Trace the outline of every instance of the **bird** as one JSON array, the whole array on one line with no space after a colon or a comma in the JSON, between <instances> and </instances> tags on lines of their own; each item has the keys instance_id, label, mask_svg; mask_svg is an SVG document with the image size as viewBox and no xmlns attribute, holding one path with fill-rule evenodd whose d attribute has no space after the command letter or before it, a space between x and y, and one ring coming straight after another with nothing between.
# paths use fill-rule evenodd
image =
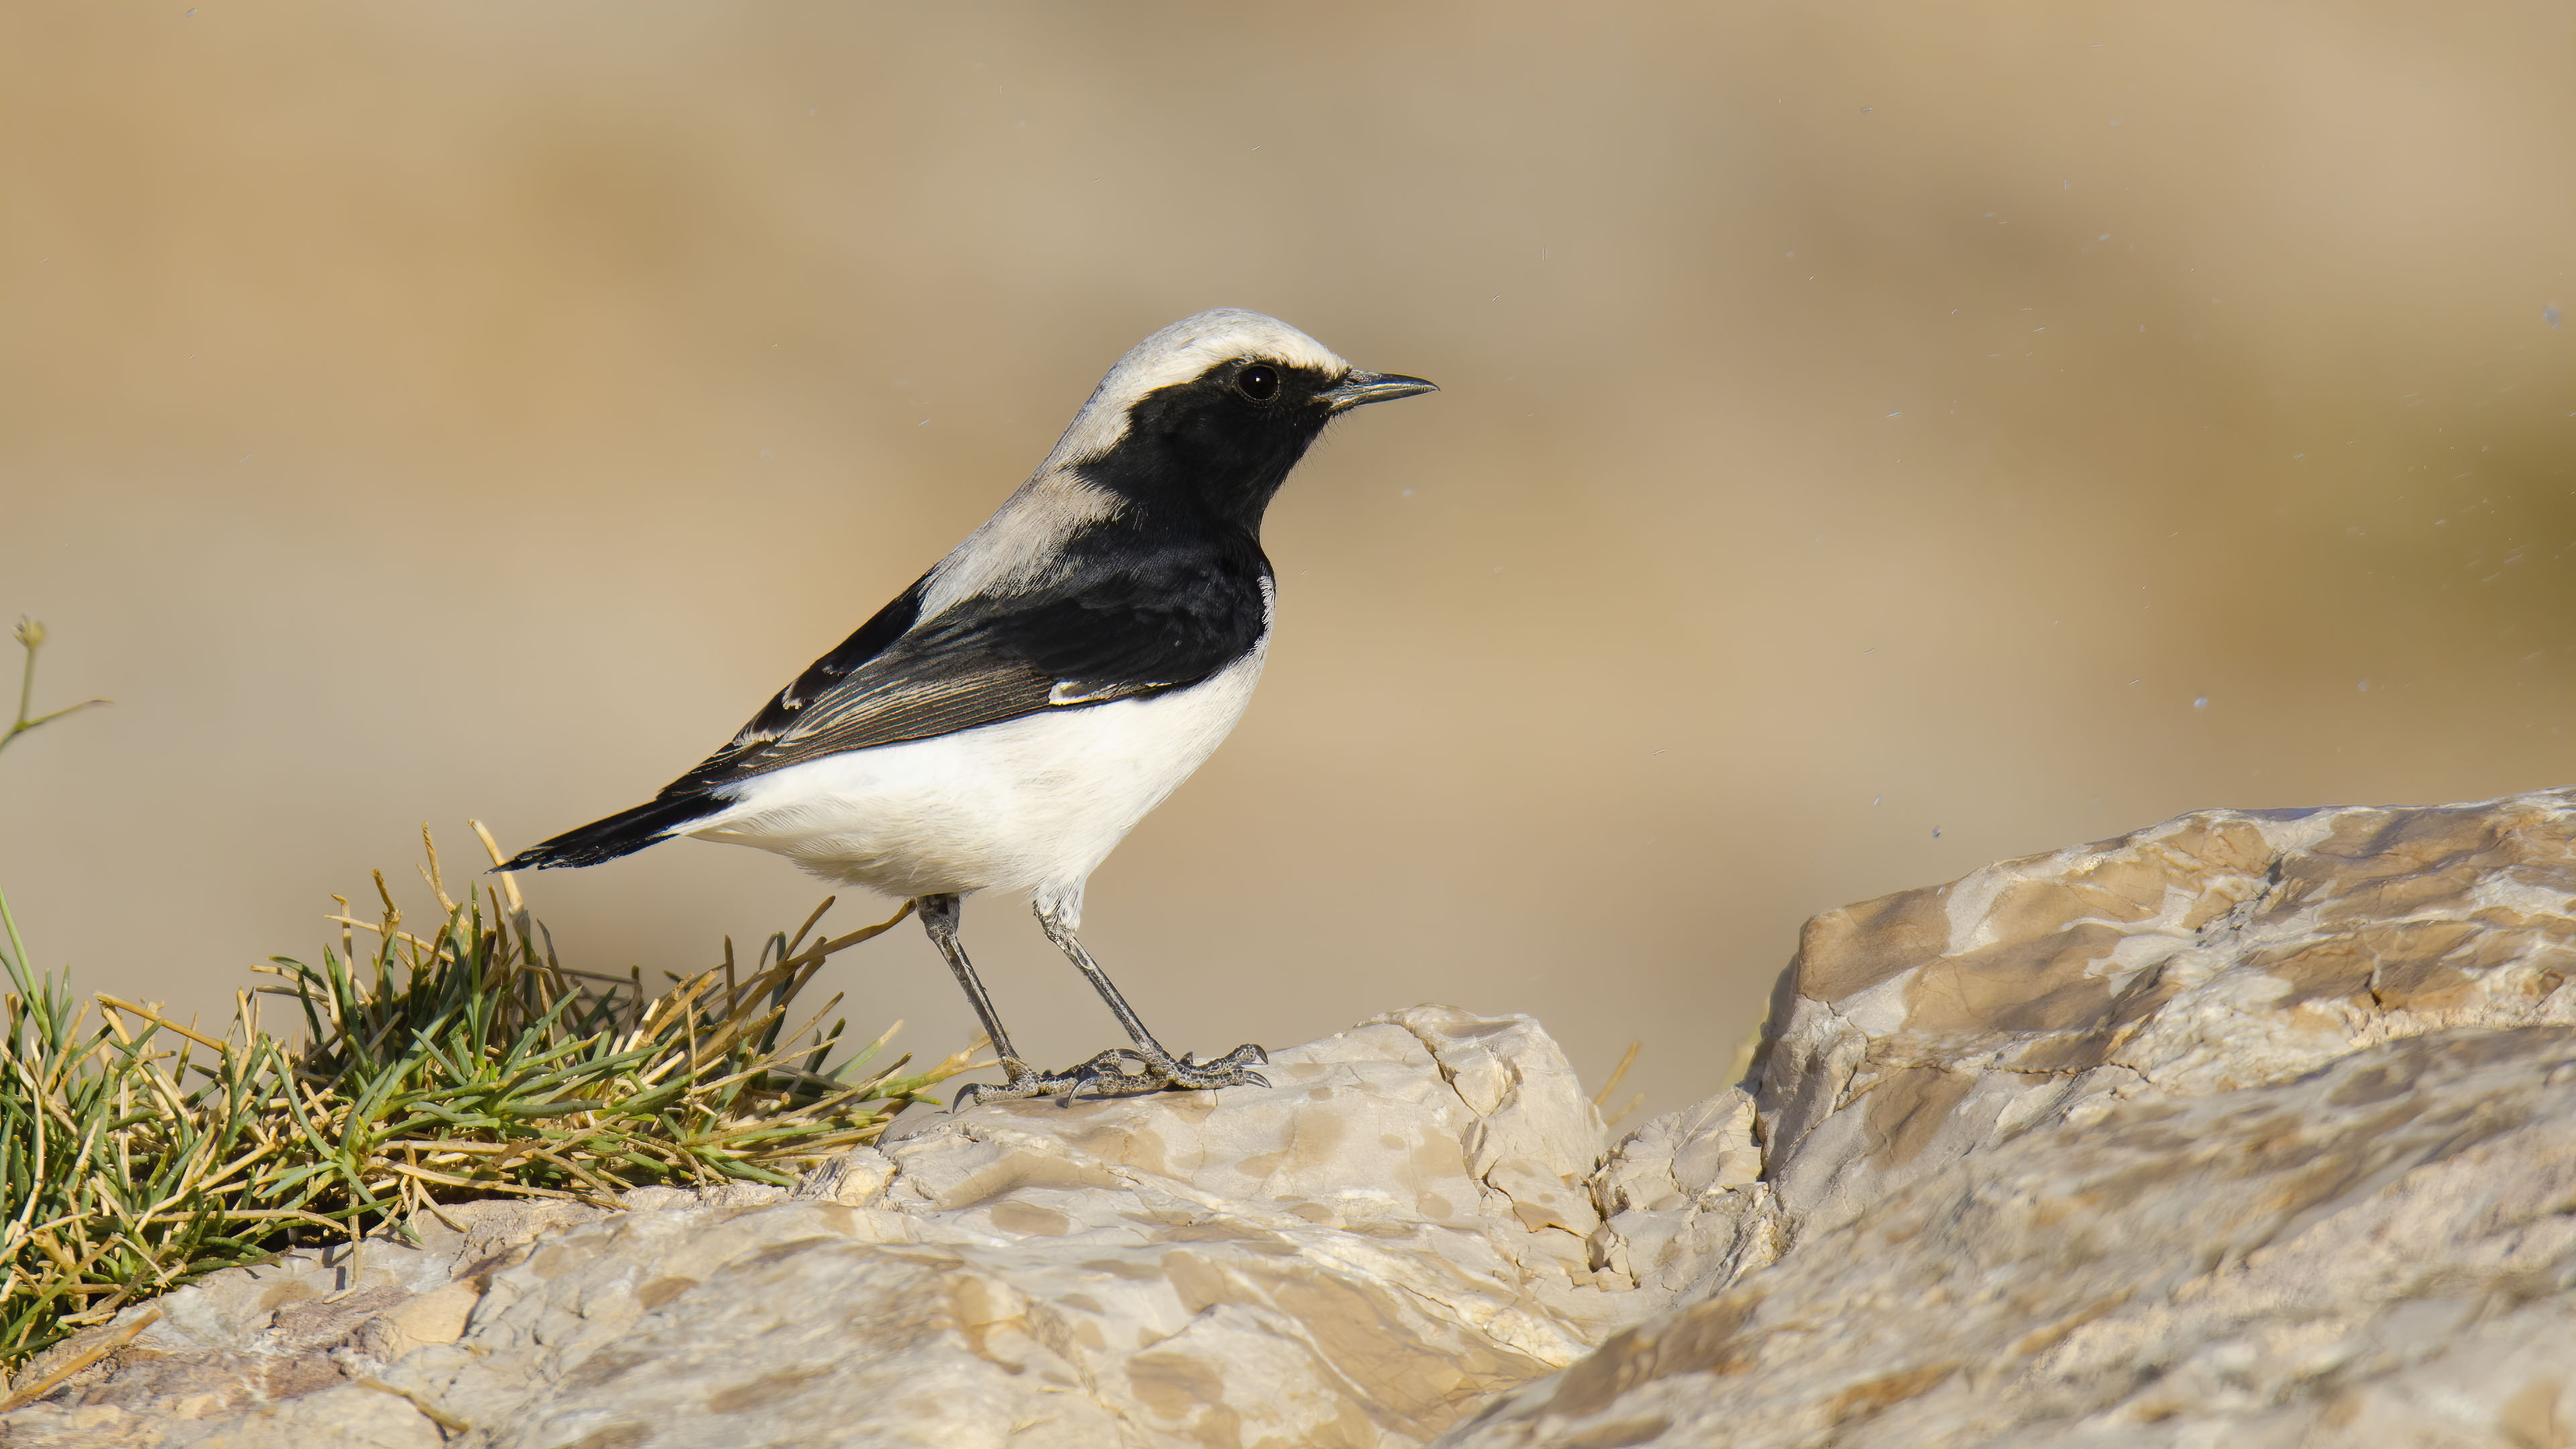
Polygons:
<instances>
[{"instance_id":1,"label":"bird","mask_svg":"<svg viewBox=\"0 0 2576 1449\"><path fill-rule=\"evenodd\" d=\"M1297 328L1256 311L1221 307L1180 319L1146 337L1112 366L1035 472L966 540L779 692L727 743L643 804L544 840L496 867L500 872L597 865L680 835L776 852L814 876L909 900L988 1036L1005 1080L964 1088L955 1105L1052 1095L1066 1100L1262 1084L1267 1051L1250 1043L1207 1061L1165 1050L1077 937L1087 880L1121 840L1209 757L1245 712L1266 660L1277 588L1259 531L1285 478L1332 421L1360 406L1439 391L1423 378L1359 369ZM1062 1071L1038 1072L1016 1050L959 937L963 900L979 892L1026 893L1043 934L1092 985L1130 1041Z\"/></svg>"}]
</instances>

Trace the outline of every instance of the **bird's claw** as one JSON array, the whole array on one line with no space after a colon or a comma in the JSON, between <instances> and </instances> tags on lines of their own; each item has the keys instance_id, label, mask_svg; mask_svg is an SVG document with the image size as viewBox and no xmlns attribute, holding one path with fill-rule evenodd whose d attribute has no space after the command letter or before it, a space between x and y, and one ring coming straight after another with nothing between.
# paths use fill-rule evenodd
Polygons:
<instances>
[{"instance_id":1,"label":"bird's claw","mask_svg":"<svg viewBox=\"0 0 2576 1449\"><path fill-rule=\"evenodd\" d=\"M1137 1094L1151 1087L1136 1087L1129 1084L1142 1080L1152 1067L1151 1059L1134 1048L1111 1048L1056 1077L1066 1082L1059 1096L1059 1105L1068 1106L1087 1090L1096 1097L1111 1098ZM1124 1066L1131 1060L1146 1072L1130 1074Z\"/></svg>"},{"instance_id":2,"label":"bird's claw","mask_svg":"<svg viewBox=\"0 0 2576 1449\"><path fill-rule=\"evenodd\" d=\"M1018 1099L1035 1093L1022 1089L1037 1080L1037 1075L1020 1062L1005 1059L1006 1079L1001 1083L971 1083L962 1087L953 1095L949 1109L953 1114L988 1102Z\"/></svg>"},{"instance_id":3,"label":"bird's claw","mask_svg":"<svg viewBox=\"0 0 2576 1449\"><path fill-rule=\"evenodd\" d=\"M1257 1044L1245 1044L1222 1056L1205 1063L1198 1062L1192 1052L1160 1062L1144 1060L1141 1085L1131 1090L1136 1093L1164 1090L1211 1090L1224 1087L1247 1085L1269 1087L1267 1079L1250 1069L1254 1064L1268 1064L1267 1052Z\"/></svg>"},{"instance_id":4,"label":"bird's claw","mask_svg":"<svg viewBox=\"0 0 2576 1449\"><path fill-rule=\"evenodd\" d=\"M1220 1057L1205 1063L1198 1063L1193 1054L1184 1054L1174 1065L1170 1085L1193 1088L1211 1088L1234 1085L1270 1086L1268 1079L1249 1069L1255 1065L1267 1065L1269 1060L1266 1050L1259 1045L1247 1043Z\"/></svg>"},{"instance_id":5,"label":"bird's claw","mask_svg":"<svg viewBox=\"0 0 2576 1449\"><path fill-rule=\"evenodd\" d=\"M1185 1054L1180 1061L1181 1066L1204 1072L1244 1073L1252 1065L1268 1065L1269 1059L1266 1050L1259 1045L1247 1043L1220 1057L1202 1065L1195 1062L1193 1055Z\"/></svg>"},{"instance_id":6,"label":"bird's claw","mask_svg":"<svg viewBox=\"0 0 2576 1449\"><path fill-rule=\"evenodd\" d=\"M1078 1098L1115 1099L1171 1091L1211 1090L1231 1086L1270 1086L1266 1078L1249 1068L1269 1062L1266 1050L1255 1044L1246 1044L1208 1063L1198 1063L1192 1053L1176 1059L1157 1056L1137 1048L1111 1048L1066 1071L1040 1074L1015 1061L1005 1062L1006 1080L998 1084L973 1084L959 1090L952 1102L952 1111L987 1103L1051 1096L1067 1107Z\"/></svg>"}]
</instances>

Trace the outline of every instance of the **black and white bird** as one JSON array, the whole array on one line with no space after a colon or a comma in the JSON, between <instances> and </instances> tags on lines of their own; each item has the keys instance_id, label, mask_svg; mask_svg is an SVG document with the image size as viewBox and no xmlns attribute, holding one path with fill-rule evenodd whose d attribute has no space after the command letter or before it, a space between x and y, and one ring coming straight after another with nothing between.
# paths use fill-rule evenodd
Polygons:
<instances>
[{"instance_id":1,"label":"black and white bird","mask_svg":"<svg viewBox=\"0 0 2576 1449\"><path fill-rule=\"evenodd\" d=\"M1264 665L1276 583L1258 537L1265 510L1290 471L1333 418L1361 405L1436 391L1428 380L1357 369L1304 333L1259 312L1222 308L1187 317L1149 336L1112 367L1035 474L957 548L773 698L727 745L641 805L534 845L500 870L596 865L677 835L769 849L823 878L911 899L990 1037L1008 1079L960 1095L996 1099L1056 1093L1110 1095L1255 1083L1263 1049L1249 1044L1206 1063L1164 1050L1076 937L1086 880L1120 840L1210 755L1243 714ZM1037 1073L1018 1055L957 937L962 898L978 891L1028 892L1044 933L1091 982L1132 1041L1061 1073Z\"/></svg>"}]
</instances>

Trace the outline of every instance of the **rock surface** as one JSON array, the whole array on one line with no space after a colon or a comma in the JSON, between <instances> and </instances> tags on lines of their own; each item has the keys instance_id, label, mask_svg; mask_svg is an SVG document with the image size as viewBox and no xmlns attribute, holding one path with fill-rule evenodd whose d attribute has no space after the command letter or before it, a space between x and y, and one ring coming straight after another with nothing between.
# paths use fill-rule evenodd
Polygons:
<instances>
[{"instance_id":1,"label":"rock surface","mask_svg":"<svg viewBox=\"0 0 2576 1449\"><path fill-rule=\"evenodd\" d=\"M2576 799L2555 791L2467 807L2206 813L1817 917L1782 982L1754 1079L1610 1144L1557 1048L1530 1021L1419 1007L1278 1057L1273 1088L1077 1106L1013 1103L928 1119L910 1138L856 1154L798 1188L636 1193L628 1210L479 1203L415 1225L422 1241L220 1275L119 1320L132 1341L0 1422L0 1445L264 1446L1164 1445L1614 1449L1626 1445L2576 1445Z\"/></svg>"},{"instance_id":2,"label":"rock surface","mask_svg":"<svg viewBox=\"0 0 2576 1449\"><path fill-rule=\"evenodd\" d=\"M1632 1295L1595 1286L1586 1240L1598 1225L1587 1181L1602 1156L1603 1126L1556 1046L1528 1020L1418 1007L1273 1059L1271 1089L1105 1102L1000 1104L942 1118L882 1150L862 1149L797 1190L635 1193L630 1211L496 1204L416 1224L422 1246L370 1243L355 1265L307 1254L276 1269L228 1272L162 1300L161 1318L101 1367L6 1420L6 1445L427 1446L448 1443L591 1449L764 1445L1420 1444L1499 1391L1568 1364L1621 1322Z\"/></svg>"},{"instance_id":3,"label":"rock surface","mask_svg":"<svg viewBox=\"0 0 2576 1449\"><path fill-rule=\"evenodd\" d=\"M2113 841L2013 862L1816 918L1781 985L1756 1091L1648 1125L1606 1170L1596 1256L1679 1306L1617 1336L1573 1369L1507 1396L1443 1442L1464 1449L1546 1445L2566 1445L2576 1441L2576 988L2576 793L2560 790L2466 807L2198 813ZM1709 1156L1735 1161L1747 1121L1764 1146L1763 1180L1736 1187Z\"/></svg>"}]
</instances>

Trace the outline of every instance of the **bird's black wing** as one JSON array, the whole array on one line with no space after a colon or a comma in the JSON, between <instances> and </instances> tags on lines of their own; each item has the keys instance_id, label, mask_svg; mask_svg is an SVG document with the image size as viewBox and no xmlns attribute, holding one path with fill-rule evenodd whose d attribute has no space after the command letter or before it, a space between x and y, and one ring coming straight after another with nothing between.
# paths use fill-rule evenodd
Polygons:
<instances>
[{"instance_id":1,"label":"bird's black wing","mask_svg":"<svg viewBox=\"0 0 2576 1449\"><path fill-rule=\"evenodd\" d=\"M970 597L923 621L919 613L930 579L927 575L774 697L726 746L659 792L653 801L541 842L500 867L510 870L594 864L639 850L726 806L729 784L839 752L936 736L1051 710L1076 708L1198 684L1257 646L1267 625L1270 566L1251 537L1145 539L1130 535L1079 540L1067 548L1058 577L1035 589Z\"/></svg>"},{"instance_id":2,"label":"bird's black wing","mask_svg":"<svg viewBox=\"0 0 2576 1449\"><path fill-rule=\"evenodd\" d=\"M1157 693L1203 681L1253 649L1267 624L1268 566L1256 547L1172 543L1149 549L1130 541L1113 553L1075 551L1065 575L1032 591L972 597L879 641L868 638L878 620L821 660L772 701L724 748L674 783L672 790L700 790L848 750L926 738L1038 713ZM917 615L921 585L879 617L890 627L898 605Z\"/></svg>"}]
</instances>

